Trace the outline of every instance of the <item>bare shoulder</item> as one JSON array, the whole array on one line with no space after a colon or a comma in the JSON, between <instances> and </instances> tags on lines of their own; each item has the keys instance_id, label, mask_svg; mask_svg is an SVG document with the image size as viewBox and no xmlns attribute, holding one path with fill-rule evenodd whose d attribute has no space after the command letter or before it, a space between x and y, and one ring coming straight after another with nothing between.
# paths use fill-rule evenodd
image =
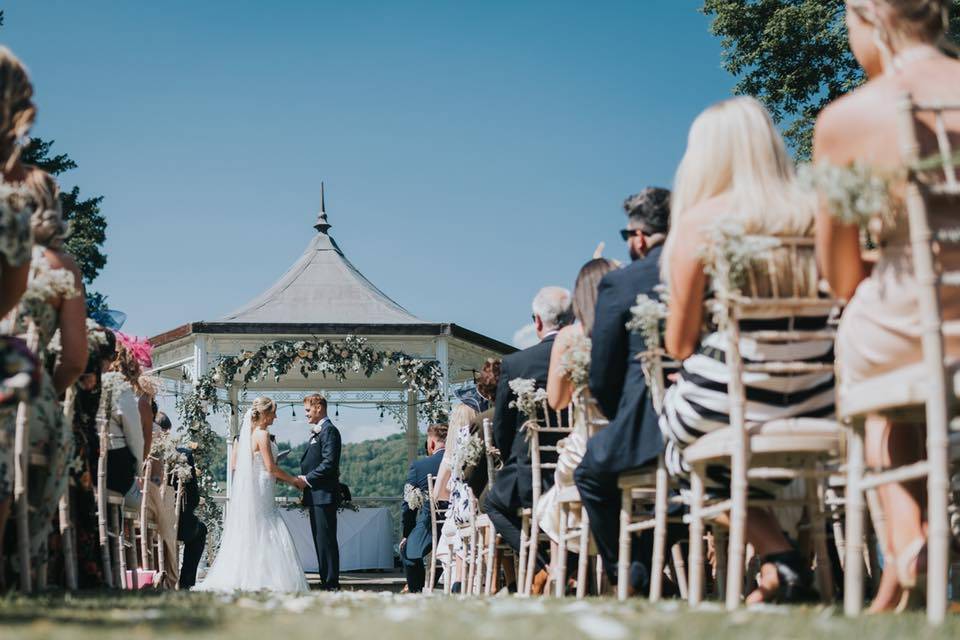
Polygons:
<instances>
[{"instance_id":1,"label":"bare shoulder","mask_svg":"<svg viewBox=\"0 0 960 640\"><path fill-rule=\"evenodd\" d=\"M75 259L68 253L51 249L47 249L43 254L53 269L64 269L69 271L75 275L79 283L81 274L79 266Z\"/></svg>"}]
</instances>

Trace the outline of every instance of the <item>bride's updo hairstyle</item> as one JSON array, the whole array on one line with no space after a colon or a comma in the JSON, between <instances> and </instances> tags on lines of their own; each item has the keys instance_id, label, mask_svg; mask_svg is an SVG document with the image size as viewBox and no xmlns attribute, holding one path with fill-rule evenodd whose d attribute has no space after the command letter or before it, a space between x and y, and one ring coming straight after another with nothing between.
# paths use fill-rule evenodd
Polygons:
<instances>
[{"instance_id":1,"label":"bride's updo hairstyle","mask_svg":"<svg viewBox=\"0 0 960 640\"><path fill-rule=\"evenodd\" d=\"M33 88L26 70L20 60L6 47L0 46L0 168L7 172L14 167L19 158L21 149L19 143L27 134L35 121L36 109L33 100Z\"/></svg>"},{"instance_id":2,"label":"bride's updo hairstyle","mask_svg":"<svg viewBox=\"0 0 960 640\"><path fill-rule=\"evenodd\" d=\"M947 39L949 27L951 0L847 0L847 6L861 20L873 29L872 39L885 63L891 63L894 53L905 39L918 40L936 45L957 52L957 47Z\"/></svg>"},{"instance_id":3,"label":"bride's updo hairstyle","mask_svg":"<svg viewBox=\"0 0 960 640\"><path fill-rule=\"evenodd\" d=\"M31 217L31 224L35 243L43 247L54 250L61 250L69 232L69 225L62 219L62 207L59 197L60 189L52 176L43 170L32 168L29 173L26 182L29 189L36 199L37 207Z\"/></svg>"},{"instance_id":4,"label":"bride's updo hairstyle","mask_svg":"<svg viewBox=\"0 0 960 640\"><path fill-rule=\"evenodd\" d=\"M257 398L252 402L251 409L251 422L255 424L259 424L263 417L271 413L276 414L276 402L270 398L263 396Z\"/></svg>"}]
</instances>

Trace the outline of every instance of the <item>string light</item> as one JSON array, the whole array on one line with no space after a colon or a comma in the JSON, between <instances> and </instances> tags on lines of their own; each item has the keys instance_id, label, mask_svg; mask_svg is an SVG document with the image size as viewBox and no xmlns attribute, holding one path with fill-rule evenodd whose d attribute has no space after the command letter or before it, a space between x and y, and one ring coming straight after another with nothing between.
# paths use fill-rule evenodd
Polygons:
<instances>
[{"instance_id":1,"label":"string light","mask_svg":"<svg viewBox=\"0 0 960 640\"><path fill-rule=\"evenodd\" d=\"M295 404L291 404L291 408L292 412L291 415L293 420L296 420L297 416L295 409Z\"/></svg>"},{"instance_id":2,"label":"string light","mask_svg":"<svg viewBox=\"0 0 960 640\"><path fill-rule=\"evenodd\" d=\"M338 402L335 406L335 417L339 417L339 404Z\"/></svg>"}]
</instances>

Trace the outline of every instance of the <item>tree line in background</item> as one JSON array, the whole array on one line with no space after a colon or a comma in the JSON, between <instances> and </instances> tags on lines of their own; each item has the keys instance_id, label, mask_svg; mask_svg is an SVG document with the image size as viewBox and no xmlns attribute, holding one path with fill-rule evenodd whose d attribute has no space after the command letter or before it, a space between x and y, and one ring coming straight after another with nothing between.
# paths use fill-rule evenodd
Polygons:
<instances>
[{"instance_id":1,"label":"tree line in background","mask_svg":"<svg viewBox=\"0 0 960 640\"><path fill-rule=\"evenodd\" d=\"M753 96L761 100L784 130L784 134L799 161L806 161L811 157L813 125L816 117L825 105L853 89L864 81L864 75L849 50L845 21L845 0L705 0L701 12L712 17L711 32L721 39L723 68L737 78L734 93ZM950 37L956 42L960 33L960 0L954 0L951 14Z\"/></svg>"},{"instance_id":2,"label":"tree line in background","mask_svg":"<svg viewBox=\"0 0 960 640\"><path fill-rule=\"evenodd\" d=\"M107 258L103 250L106 237L107 222L100 209L104 196L84 197L77 186L67 189L61 185L61 201L63 209L63 217L71 226L71 233L65 247L76 259L86 284L90 285L94 281L106 264ZM56 177L78 167L77 163L65 153L53 153L54 140L31 138L21 157L25 163L34 165ZM88 304L91 311L104 307L104 296L96 293L88 293ZM0 9L0 27L4 26L4 12ZM42 102L38 107L38 119L42 118L43 108Z\"/></svg>"}]
</instances>

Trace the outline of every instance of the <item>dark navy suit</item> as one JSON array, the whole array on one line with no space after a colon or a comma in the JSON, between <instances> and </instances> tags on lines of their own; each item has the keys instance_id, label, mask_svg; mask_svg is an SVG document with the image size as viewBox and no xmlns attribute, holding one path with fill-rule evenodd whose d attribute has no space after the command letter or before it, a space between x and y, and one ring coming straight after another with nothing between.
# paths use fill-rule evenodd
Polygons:
<instances>
[{"instance_id":1,"label":"dark navy suit","mask_svg":"<svg viewBox=\"0 0 960 640\"><path fill-rule=\"evenodd\" d=\"M337 512L339 497L339 467L341 452L341 435L330 419L325 417L318 425L320 431L312 435L300 463L301 472L309 486L303 493L303 503L309 510L311 526L318 559L319 571L322 587L330 590L339 588L339 553L337 535Z\"/></svg>"},{"instance_id":2,"label":"dark navy suit","mask_svg":"<svg viewBox=\"0 0 960 640\"><path fill-rule=\"evenodd\" d=\"M432 548L431 524L429 503L425 502L421 508L411 509L405 500L402 505L401 519L402 525L402 537L407 540L400 554L404 565L409 592L416 593L422 591L425 583L425 573L424 558ZM420 490L424 496L428 496L428 476L437 477L445 449L440 449L430 456L416 460L411 463L406 482Z\"/></svg>"},{"instance_id":3,"label":"dark navy suit","mask_svg":"<svg viewBox=\"0 0 960 640\"><path fill-rule=\"evenodd\" d=\"M190 448L177 448L178 452L185 454L191 469L191 479L183 484L183 503L178 526L177 539L184 542L182 563L178 583L178 589L185 590L195 586L197 570L205 545L207 534L206 526L196 515L195 511L200 503L200 498L193 452ZM173 477L169 483L175 488L179 480Z\"/></svg>"},{"instance_id":4,"label":"dark navy suit","mask_svg":"<svg viewBox=\"0 0 960 640\"><path fill-rule=\"evenodd\" d=\"M620 494L617 484L618 473L652 464L663 448L663 440L638 356L647 348L641 336L627 331L625 326L631 317L630 308L640 293L656 298L654 289L660 282L659 264L662 246L656 246L643 258L621 269L606 274L600 283L592 339L591 367L589 384L591 392L610 422L607 427L589 440L585 454L575 473L575 481L589 516L590 526L606 569L611 577L616 575L619 529Z\"/></svg>"},{"instance_id":5,"label":"dark navy suit","mask_svg":"<svg viewBox=\"0 0 960 640\"><path fill-rule=\"evenodd\" d=\"M495 402L495 410L492 427L495 446L504 454L509 453L505 465L500 471L486 498L486 510L496 530L514 550L519 551L521 519L518 512L520 508L532 506L532 474L529 444L523 436L518 433L526 418L515 408L509 407L514 395L508 383L515 378L535 379L537 388L546 388L551 352L556 334L546 337L537 345L503 358ZM553 473L542 473L542 490L546 492L553 484ZM540 441L544 445L555 445L559 434L543 434Z\"/></svg>"}]
</instances>

